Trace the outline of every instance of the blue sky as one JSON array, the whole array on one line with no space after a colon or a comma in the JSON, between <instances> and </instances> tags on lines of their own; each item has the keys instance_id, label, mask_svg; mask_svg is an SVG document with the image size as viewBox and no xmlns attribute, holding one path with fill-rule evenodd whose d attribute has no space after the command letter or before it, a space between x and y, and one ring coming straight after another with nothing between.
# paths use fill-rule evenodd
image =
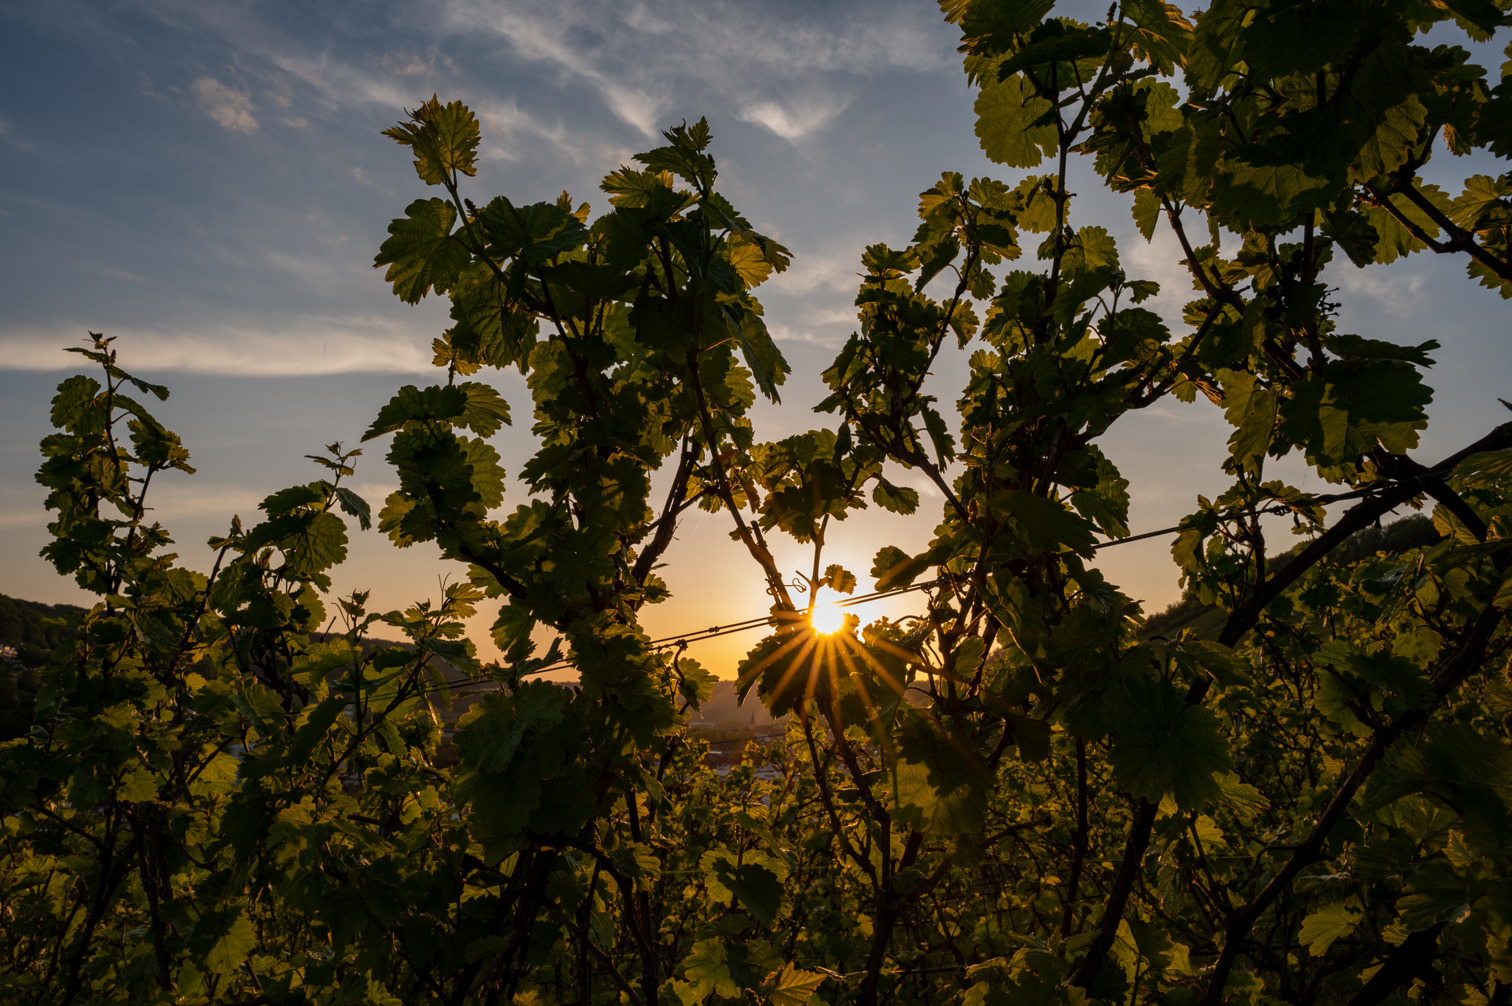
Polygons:
<instances>
[{"instance_id":1,"label":"blue sky","mask_svg":"<svg viewBox=\"0 0 1512 1006\"><path fill-rule=\"evenodd\" d=\"M723 190L754 223L794 249L794 267L760 293L773 329L795 369L781 408L760 414L760 434L773 439L828 422L806 411L821 396L816 376L852 327L856 262L868 242L906 243L918 194L947 169L1012 178L980 154L953 31L927 2L497 2L450 0L407 2L53 2L0 7L0 82L11 99L0 112L0 593L57 602L80 596L34 555L45 539L42 493L31 481L52 387L76 359L60 350L93 330L117 336L125 366L173 387L159 417L183 435L201 474L166 484L156 502L188 565L205 566L203 541L275 488L315 476L303 456L336 439L353 442L397 385L429 381L428 341L445 326L441 304L401 305L370 265L389 220L422 191L402 150L379 133L432 93L471 104L482 121L481 170L468 189L477 202L501 193L520 203L552 198L563 189L602 207L597 181L680 119L710 118ZM1438 456L1504 418L1495 396L1512 397L1504 302L1464 280L1461 264L1419 258L1385 269L1333 268L1346 328L1383 339L1444 341L1425 456ZM1114 430L1108 446L1133 483L1135 530L1173 523L1199 493L1222 490L1218 453L1226 434L1210 407L1170 404ZM647 618L655 634L757 614L763 595L717 523L690 522L670 558L669 581L682 595ZM371 586L384 607L434 594L441 565L418 549L398 553L375 534L359 542L337 589ZM1139 241L1123 199L1105 196L1085 177L1078 212L1119 236L1127 272L1167 284L1157 305L1174 319L1186 292L1169 243ZM836 558L863 574L880 544L918 547L934 527L939 502L927 497L916 520L869 515L850 522ZM1109 575L1158 609L1178 593L1163 541L1106 552ZM356 484L376 505L392 483L378 451L362 459ZM502 433L499 446L512 473L528 448L524 424ZM520 415L528 414L520 385L502 380ZM716 665L748 640L705 655ZM948 363L938 391L955 397ZM1461 177L1486 166L1451 165Z\"/></svg>"}]
</instances>

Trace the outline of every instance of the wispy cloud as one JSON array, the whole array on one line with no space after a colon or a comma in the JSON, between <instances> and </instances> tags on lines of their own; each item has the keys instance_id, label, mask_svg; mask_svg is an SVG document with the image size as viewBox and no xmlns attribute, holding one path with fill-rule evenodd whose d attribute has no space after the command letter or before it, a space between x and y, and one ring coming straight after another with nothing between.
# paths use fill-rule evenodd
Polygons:
<instances>
[{"instance_id":1,"label":"wispy cloud","mask_svg":"<svg viewBox=\"0 0 1512 1006\"><path fill-rule=\"evenodd\" d=\"M1159 284L1160 290L1154 297L1139 305L1160 315L1172 332L1179 337L1183 329L1182 313L1184 305L1198 295L1193 290L1191 274L1181 263L1185 256L1176 237L1165 226L1157 227L1151 241L1147 242L1131 227L1120 239L1124 268L1130 280L1153 280Z\"/></svg>"},{"instance_id":2,"label":"wispy cloud","mask_svg":"<svg viewBox=\"0 0 1512 1006\"><path fill-rule=\"evenodd\" d=\"M1419 308L1420 297L1426 280L1425 275L1400 267L1361 269L1345 261L1324 272L1323 281L1337 286L1347 297L1344 307L1347 312L1350 307L1349 300L1368 301L1373 303L1377 309L1389 314L1410 314Z\"/></svg>"},{"instance_id":3,"label":"wispy cloud","mask_svg":"<svg viewBox=\"0 0 1512 1006\"><path fill-rule=\"evenodd\" d=\"M236 132L249 133L257 130L259 125L253 114L254 107L248 94L222 84L213 77L203 76L193 82L192 89L203 111L222 127Z\"/></svg>"},{"instance_id":4,"label":"wispy cloud","mask_svg":"<svg viewBox=\"0 0 1512 1006\"><path fill-rule=\"evenodd\" d=\"M776 101L765 101L743 108L738 115L742 120L762 125L784 139L795 141L824 128L839 116L850 104L850 98L835 98L827 101L806 99L793 103L784 103Z\"/></svg>"},{"instance_id":5,"label":"wispy cloud","mask_svg":"<svg viewBox=\"0 0 1512 1006\"><path fill-rule=\"evenodd\" d=\"M470 34L480 33L506 40L517 54L530 61L551 65L563 78L581 80L596 89L611 112L643 134L653 137L667 94L652 92L633 78L645 79L649 73L611 73L601 69L602 61L573 44L570 38L582 25L574 20L575 13L554 4L538 5L533 9L516 5L506 8L464 0L443 3L443 26L452 33Z\"/></svg>"},{"instance_id":6,"label":"wispy cloud","mask_svg":"<svg viewBox=\"0 0 1512 1006\"><path fill-rule=\"evenodd\" d=\"M37 152L37 145L27 138L19 134L13 124L5 118L0 117L0 140L14 148L27 153Z\"/></svg>"},{"instance_id":7,"label":"wispy cloud","mask_svg":"<svg viewBox=\"0 0 1512 1006\"><path fill-rule=\"evenodd\" d=\"M858 288L862 271L858 249L860 245L859 238L854 249L840 254L824 255L809 255L797 257L787 271L773 277L767 285L787 294L801 295L823 290L840 293L852 293Z\"/></svg>"},{"instance_id":8,"label":"wispy cloud","mask_svg":"<svg viewBox=\"0 0 1512 1006\"><path fill-rule=\"evenodd\" d=\"M518 58L548 66L562 80L584 83L597 91L611 113L646 136L653 136L671 95L696 88L736 103L740 119L762 125L788 140L798 140L821 129L847 108L850 98L833 94L824 82L846 75L868 77L898 69L954 72L948 48L941 47L932 19L922 19L904 5L876 5L839 17L819 6L811 16L797 18L757 5L712 0L619 4L604 0L570 5L534 0L502 6L482 0L441 0L442 24L447 32L474 37L491 36L507 43Z\"/></svg>"},{"instance_id":9,"label":"wispy cloud","mask_svg":"<svg viewBox=\"0 0 1512 1006\"><path fill-rule=\"evenodd\" d=\"M454 72L458 70L456 63L448 56L433 50L429 54L423 57L412 52L402 51L387 52L378 58L378 65L388 72L407 77L428 76L437 73L437 63Z\"/></svg>"},{"instance_id":10,"label":"wispy cloud","mask_svg":"<svg viewBox=\"0 0 1512 1006\"><path fill-rule=\"evenodd\" d=\"M517 161L521 155L517 149L525 145L520 141L532 137L546 140L575 163L583 163L593 157L591 147L572 134L560 120L548 123L520 107L517 98L512 96L504 99L484 99L473 102L473 109L481 122L484 141L480 153L484 158ZM623 161L628 161L633 154L625 148L623 152L606 170Z\"/></svg>"},{"instance_id":11,"label":"wispy cloud","mask_svg":"<svg viewBox=\"0 0 1512 1006\"><path fill-rule=\"evenodd\" d=\"M310 91L308 96L328 111L360 105L376 105L389 109L415 106L425 99L413 86L388 77L371 74L350 63L328 53L312 55L270 47L259 51L279 70L305 85Z\"/></svg>"},{"instance_id":12,"label":"wispy cloud","mask_svg":"<svg viewBox=\"0 0 1512 1006\"><path fill-rule=\"evenodd\" d=\"M854 311L837 307L821 307L806 313L793 325L773 321L768 323L768 331L777 342L806 343L829 348L838 348L858 326Z\"/></svg>"},{"instance_id":13,"label":"wispy cloud","mask_svg":"<svg viewBox=\"0 0 1512 1006\"><path fill-rule=\"evenodd\" d=\"M683 0L656 4L636 3L618 8L621 25L646 37L661 51L677 52L681 61L692 62L712 70L722 66L738 71L756 68L790 75L815 72L842 72L869 76L897 69L922 71L955 70L955 59L950 49L938 45L941 32L931 11L922 19L906 4L873 3L839 14L823 5L812 6L805 17L771 7L724 0ZM578 18L602 22L616 8L615 4L582 4Z\"/></svg>"},{"instance_id":14,"label":"wispy cloud","mask_svg":"<svg viewBox=\"0 0 1512 1006\"><path fill-rule=\"evenodd\" d=\"M117 337L116 348L128 351L131 369L145 373L159 371L270 377L343 373L422 373L430 369L430 336L386 318L332 318L305 316L263 327L220 326L188 331L112 329L108 334ZM84 326L66 328L0 331L0 368L12 370L54 371L80 368L78 355L62 351L65 346L80 345Z\"/></svg>"}]
</instances>

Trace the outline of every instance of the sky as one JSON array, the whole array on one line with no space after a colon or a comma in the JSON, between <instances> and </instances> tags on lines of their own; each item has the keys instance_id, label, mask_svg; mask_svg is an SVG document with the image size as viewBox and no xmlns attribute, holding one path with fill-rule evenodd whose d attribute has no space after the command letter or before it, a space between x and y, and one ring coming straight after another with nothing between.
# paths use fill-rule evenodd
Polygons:
<instances>
[{"instance_id":1,"label":"sky","mask_svg":"<svg viewBox=\"0 0 1512 1006\"><path fill-rule=\"evenodd\" d=\"M123 367L173 389L156 416L183 436L198 472L156 485L152 502L187 566L208 568L207 540L273 490L318 477L307 456L336 439L352 445L398 386L438 382L427 347L446 325L445 303L400 304L371 264L389 221L427 191L401 148L379 133L432 94L470 104L481 120L480 171L463 189L477 203L502 193L517 203L553 199L563 189L603 210L599 178L659 142L663 127L709 117L722 190L753 224L794 251L793 267L757 292L792 371L781 405L757 410L757 436L772 440L833 422L808 410L824 395L818 376L854 326L860 251L874 241L904 246L913 232L918 194L947 170L1016 180L980 153L954 32L931 3L855 0L830 2L434 0L299 3L264 0L53 0L0 7L0 183L0 593L51 603L87 600L37 556L48 520L34 473L53 388L80 360L63 350L95 331L116 337ZM1431 462L1507 418L1496 397L1512 398L1506 304L1464 278L1462 263L1418 256L1386 268L1331 267L1344 330L1399 341L1444 343L1428 382L1438 390L1419 457ZM1122 421L1104 444L1131 482L1133 531L1164 527L1226 485L1218 467L1227 433L1212 406L1171 402ZM698 517L683 524L664 571L675 597L644 615L653 637L759 616L766 607L758 572L727 537L726 518ZM356 528L350 560L336 572L335 593L371 588L377 609L437 596L441 577L465 575L422 545L404 551ZM1085 172L1073 180L1080 223L1099 223L1118 237L1127 273L1164 284L1155 306L1174 322L1188 293L1171 239L1139 239L1125 199L1103 193ZM878 546L924 547L942 503L929 485L900 472L896 480L921 488L921 513L908 519L869 511L835 527L828 557L865 576ZM1153 612L1180 596L1166 540L1106 550L1102 569ZM530 451L524 384L498 377L518 420L495 439L511 476ZM360 460L354 487L377 507L395 484L376 442ZM751 638L724 637L689 652L726 677ZM957 396L964 364L944 360L934 388L946 402ZM864 616L908 614L916 599L896 599L859 609ZM1461 162L1443 166L1446 180L1502 166ZM795 547L778 551L784 568L807 569L806 553ZM1297 465L1282 469L1305 489L1321 487ZM1095 3L1061 5L1069 15L1099 17ZM526 498L516 481L506 508Z\"/></svg>"}]
</instances>

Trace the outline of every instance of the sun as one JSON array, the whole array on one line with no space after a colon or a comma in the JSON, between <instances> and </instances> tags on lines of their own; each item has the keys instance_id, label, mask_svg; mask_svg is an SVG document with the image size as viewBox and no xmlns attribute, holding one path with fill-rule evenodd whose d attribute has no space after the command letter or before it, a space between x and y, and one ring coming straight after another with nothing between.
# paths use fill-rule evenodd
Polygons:
<instances>
[{"instance_id":1,"label":"sun","mask_svg":"<svg viewBox=\"0 0 1512 1006\"><path fill-rule=\"evenodd\" d=\"M815 602L809 614L809 622L814 631L822 635L831 635L841 630L846 624L845 612L834 602L829 600L822 600Z\"/></svg>"}]
</instances>

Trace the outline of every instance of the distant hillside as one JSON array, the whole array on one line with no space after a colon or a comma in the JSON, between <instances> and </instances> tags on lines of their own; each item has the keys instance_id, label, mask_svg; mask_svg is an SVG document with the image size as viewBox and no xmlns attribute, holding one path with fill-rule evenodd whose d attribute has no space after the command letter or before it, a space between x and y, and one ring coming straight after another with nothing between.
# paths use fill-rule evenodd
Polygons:
<instances>
[{"instance_id":1,"label":"distant hillside","mask_svg":"<svg viewBox=\"0 0 1512 1006\"><path fill-rule=\"evenodd\" d=\"M772 726L775 722L758 698L753 693L743 705L737 701L736 682L732 680L721 680L716 683L713 696L703 704L698 714L690 714L690 726L700 728L740 733Z\"/></svg>"},{"instance_id":2,"label":"distant hillside","mask_svg":"<svg viewBox=\"0 0 1512 1006\"><path fill-rule=\"evenodd\" d=\"M1414 548L1435 544L1441 539L1430 518L1415 514L1383 526L1370 526L1352 535L1338 550L1338 561L1350 564L1379 553L1398 554ZM1227 613L1216 605L1204 604L1190 594L1184 594L1179 601L1149 618L1141 629L1140 638L1147 639L1157 636L1171 636L1190 627L1199 638L1215 639L1226 621ZM1273 571L1282 568L1308 544L1304 542L1267 560Z\"/></svg>"},{"instance_id":3,"label":"distant hillside","mask_svg":"<svg viewBox=\"0 0 1512 1006\"><path fill-rule=\"evenodd\" d=\"M15 648L22 662L34 666L43 662L51 651L72 633L72 629L86 609L75 605L49 605L0 595L0 642ZM44 626L44 620L61 619L68 625Z\"/></svg>"},{"instance_id":4,"label":"distant hillside","mask_svg":"<svg viewBox=\"0 0 1512 1006\"><path fill-rule=\"evenodd\" d=\"M12 739L25 731L30 721L36 693L40 683L35 669L45 661L52 650L71 634L85 609L72 605L48 605L0 595L0 741ZM43 624L49 620L62 620L63 624Z\"/></svg>"}]
</instances>

